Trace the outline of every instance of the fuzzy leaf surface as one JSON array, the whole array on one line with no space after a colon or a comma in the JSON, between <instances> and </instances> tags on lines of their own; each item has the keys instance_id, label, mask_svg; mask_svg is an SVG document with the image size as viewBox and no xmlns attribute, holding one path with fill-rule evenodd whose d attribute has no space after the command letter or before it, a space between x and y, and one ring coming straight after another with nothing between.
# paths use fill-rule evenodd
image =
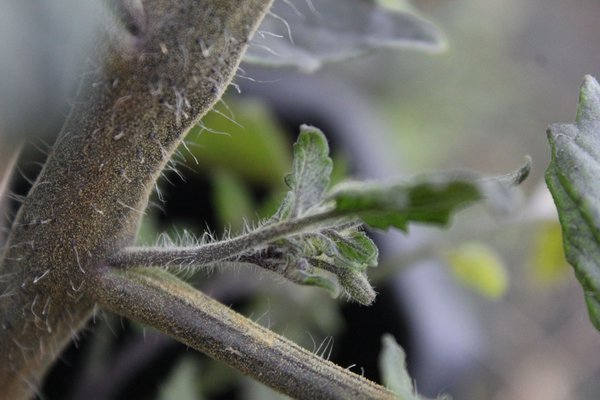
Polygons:
<instances>
[{"instance_id":1,"label":"fuzzy leaf surface","mask_svg":"<svg viewBox=\"0 0 600 400\"><path fill-rule=\"evenodd\" d=\"M291 66L307 72L315 71L327 63L336 62L357 57L379 48L406 49L406 48L440 52L445 46L443 36L435 25L407 9L400 11L381 6L377 0L279 0L274 3L271 14L265 18L257 33L254 37L245 56L245 61L274 66Z\"/></svg>"},{"instance_id":2,"label":"fuzzy leaf surface","mask_svg":"<svg viewBox=\"0 0 600 400\"><path fill-rule=\"evenodd\" d=\"M600 85L592 76L586 76L580 90L579 103L575 124L554 124L548 130L548 137L551 147L552 158L546 173L546 182L553 196L558 212L563 234L563 244L567 259L574 268L578 279L582 286L591 321L599 331L600 329L600 191L599 181L600 177Z\"/></svg>"},{"instance_id":3,"label":"fuzzy leaf surface","mask_svg":"<svg viewBox=\"0 0 600 400\"><path fill-rule=\"evenodd\" d=\"M452 214L456 211L479 200L485 200L493 205L497 203L504 208L509 204L517 202L512 187L524 180L530 169L530 161L514 173L503 177L492 179L483 179L476 175L468 173L456 174L437 174L423 177L411 182L384 183L376 182L365 183L359 182L342 183L333 188L328 197L335 202L335 211L341 215L355 215L363 222L373 228L386 229L393 227L407 231L408 223L413 222L443 225L448 223Z\"/></svg>"},{"instance_id":4,"label":"fuzzy leaf surface","mask_svg":"<svg viewBox=\"0 0 600 400\"><path fill-rule=\"evenodd\" d=\"M370 239L366 233L355 228L351 228L339 233L331 232L326 234L333 240L337 253L330 254L340 261L357 267L358 271L364 271L368 267L373 267L377 266L378 256L378 249L374 242Z\"/></svg>"},{"instance_id":5,"label":"fuzzy leaf surface","mask_svg":"<svg viewBox=\"0 0 600 400\"><path fill-rule=\"evenodd\" d=\"M343 291L352 299L362 304L369 304L374 300L375 294L366 277L366 267L377 265L378 249L372 240L360 229L360 225L352 222L350 217L342 220L335 219L307 230L302 234L272 243L267 248L267 253L281 255L267 260L263 266L284 275L289 279L297 283L325 288L336 298ZM290 189L275 215L271 218L271 222L290 222L314 215L318 215L325 210L326 192L329 185L333 166L326 137L319 129L309 126L303 125L294 148L292 172L284 179Z\"/></svg>"},{"instance_id":6,"label":"fuzzy leaf surface","mask_svg":"<svg viewBox=\"0 0 600 400\"><path fill-rule=\"evenodd\" d=\"M301 216L312 207L320 203L329 184L332 170L332 161L329 155L329 148L327 140L320 130L311 126L303 125L296 143L294 145L294 152L292 172L286 176L285 181L290 189L293 202L288 218Z\"/></svg>"}]
</instances>

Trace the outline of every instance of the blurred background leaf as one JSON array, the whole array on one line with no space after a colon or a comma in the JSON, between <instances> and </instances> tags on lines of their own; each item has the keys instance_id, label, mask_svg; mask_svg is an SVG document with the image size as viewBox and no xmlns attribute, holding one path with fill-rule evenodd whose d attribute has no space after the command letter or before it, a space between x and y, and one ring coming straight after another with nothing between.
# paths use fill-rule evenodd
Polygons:
<instances>
[{"instance_id":1,"label":"blurred background leaf","mask_svg":"<svg viewBox=\"0 0 600 400\"><path fill-rule=\"evenodd\" d=\"M213 202L216 208L216 215L219 226L225 227L233 232L241 232L244 226L244 222L254 220L255 208L251 193L243 180L226 169L220 169L213 172L212 179L214 189L213 194Z\"/></svg>"},{"instance_id":2,"label":"blurred background leaf","mask_svg":"<svg viewBox=\"0 0 600 400\"><path fill-rule=\"evenodd\" d=\"M266 17L252 41L244 59L247 62L271 66L293 66L305 72L313 72L328 63L339 62L360 56L377 49L415 49L433 52L445 49L445 40L437 27L408 8L395 3L388 7L382 7L376 0L286 0L278 0L273 5L270 15Z\"/></svg>"},{"instance_id":3,"label":"blurred background leaf","mask_svg":"<svg viewBox=\"0 0 600 400\"><path fill-rule=\"evenodd\" d=\"M195 359L191 357L182 357L181 359L173 369L170 375L162 385L158 396L158 400L203 400L204 398L198 384L201 371Z\"/></svg>"},{"instance_id":4,"label":"blurred background leaf","mask_svg":"<svg viewBox=\"0 0 600 400\"><path fill-rule=\"evenodd\" d=\"M187 142L191 152L197 159L199 169L208 170L225 166L246 180L255 183L283 186L282 177L288 170L291 164L291 141L287 140L281 128L266 106L257 101L247 100L237 103L233 100L225 100L228 102L218 104L202 121L201 125L192 129L188 134Z\"/></svg>"},{"instance_id":5,"label":"blurred background leaf","mask_svg":"<svg viewBox=\"0 0 600 400\"><path fill-rule=\"evenodd\" d=\"M567 277L570 271L562 247L563 239L560 224L556 221L550 221L540 224L535 233L534 240L530 255L531 259L532 272L535 280L543 285L553 285L558 284Z\"/></svg>"},{"instance_id":6,"label":"blurred background leaf","mask_svg":"<svg viewBox=\"0 0 600 400\"><path fill-rule=\"evenodd\" d=\"M497 299L504 295L509 285L509 279L506 267L498 254L490 247L482 243L472 242L460 244L460 245L450 250L448 256L448 260L451 272L458 282L488 298L493 299Z\"/></svg>"}]
</instances>

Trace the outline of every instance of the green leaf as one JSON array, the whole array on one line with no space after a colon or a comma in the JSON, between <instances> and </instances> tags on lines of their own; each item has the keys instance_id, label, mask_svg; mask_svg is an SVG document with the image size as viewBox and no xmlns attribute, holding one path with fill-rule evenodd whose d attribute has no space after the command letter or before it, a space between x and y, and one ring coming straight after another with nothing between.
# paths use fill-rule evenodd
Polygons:
<instances>
[{"instance_id":1,"label":"green leaf","mask_svg":"<svg viewBox=\"0 0 600 400\"><path fill-rule=\"evenodd\" d=\"M337 257L341 262L353 263L361 266L360 270L365 271L363 267L373 267L377 266L378 258L378 249L374 242L369 238L365 232L353 228L342 232L339 234L334 231L326 233L334 240L338 252Z\"/></svg>"},{"instance_id":2,"label":"green leaf","mask_svg":"<svg viewBox=\"0 0 600 400\"><path fill-rule=\"evenodd\" d=\"M274 3L271 14L266 17L252 40L244 59L246 61L274 66L292 66L307 72L315 71L327 63L336 62L360 56L379 48L404 49L415 49L436 52L445 49L445 40L437 27L407 8L394 10L381 6L377 0L288 0Z\"/></svg>"},{"instance_id":3,"label":"green leaf","mask_svg":"<svg viewBox=\"0 0 600 400\"><path fill-rule=\"evenodd\" d=\"M406 368L406 357L404 351L398 344L393 336L389 334L385 334L382 338L382 350L379 359L379 367L383 384L389 389L397 395L399 400L426 400L425 398L417 394L413 386L413 382ZM448 396L440 396L439 399L448 399Z\"/></svg>"},{"instance_id":4,"label":"green leaf","mask_svg":"<svg viewBox=\"0 0 600 400\"><path fill-rule=\"evenodd\" d=\"M490 247L482 243L475 242L471 242L460 245L456 248L451 250L448 256L448 261L450 265L450 269L457 280L465 286L470 288L482 295L492 299L498 299L506 292L509 280L507 270L500 256Z\"/></svg>"},{"instance_id":5,"label":"green leaf","mask_svg":"<svg viewBox=\"0 0 600 400\"><path fill-rule=\"evenodd\" d=\"M555 124L548 129L548 137L551 147L552 158L546 173L546 182L554 198L562 228L564 249L567 259L574 268L578 279L583 287L590 318L595 327L600 331L600 230L600 188L598 184L600 177L600 87L594 77L586 76L581 87L576 122L575 124Z\"/></svg>"},{"instance_id":6,"label":"green leaf","mask_svg":"<svg viewBox=\"0 0 600 400\"><path fill-rule=\"evenodd\" d=\"M312 234L304 235L301 240L305 242L300 245L305 247L305 254L312 257L324 257L329 263L347 268L352 268L360 272L364 272L367 267L373 267L377 266L378 256L378 249L374 242L363 231L359 230L356 225L351 228L343 229L328 229L318 234Z\"/></svg>"},{"instance_id":7,"label":"green leaf","mask_svg":"<svg viewBox=\"0 0 600 400\"><path fill-rule=\"evenodd\" d=\"M281 203L274 214L269 220L271 223L287 220L291 214L293 210L294 206L294 194L291 192L287 192Z\"/></svg>"},{"instance_id":8,"label":"green leaf","mask_svg":"<svg viewBox=\"0 0 600 400\"><path fill-rule=\"evenodd\" d=\"M328 186L332 170L332 161L329 155L329 148L327 140L322 132L318 129L307 125L303 125L297 141L294 145L294 152L292 172L286 176L285 181L291 190L293 202L292 208L288 218L301 216L312 207L320 203Z\"/></svg>"},{"instance_id":9,"label":"green leaf","mask_svg":"<svg viewBox=\"0 0 600 400\"><path fill-rule=\"evenodd\" d=\"M372 183L352 182L338 185L332 189L329 198L335 201L335 211L341 215L356 215L362 221L373 228L386 229L393 227L406 230L409 222L416 222L443 225L448 223L452 213L476 201L484 199L503 208L517 201L511 187L525 179L530 169L530 160L524 166L513 174L493 179L483 179L473 174L440 174L427 176L412 182L390 183Z\"/></svg>"},{"instance_id":10,"label":"green leaf","mask_svg":"<svg viewBox=\"0 0 600 400\"><path fill-rule=\"evenodd\" d=\"M274 268L286 277L296 283L324 288L335 298L339 296L341 289L353 300L364 305L370 305L375 300L375 292L369 283L365 272L367 267L377 265L378 249L372 240L354 224L349 227L336 229L332 228L319 232L306 233L293 239L278 241L277 245L271 245L271 252L276 248L275 253L286 254L289 260L282 264L283 268Z\"/></svg>"}]
</instances>

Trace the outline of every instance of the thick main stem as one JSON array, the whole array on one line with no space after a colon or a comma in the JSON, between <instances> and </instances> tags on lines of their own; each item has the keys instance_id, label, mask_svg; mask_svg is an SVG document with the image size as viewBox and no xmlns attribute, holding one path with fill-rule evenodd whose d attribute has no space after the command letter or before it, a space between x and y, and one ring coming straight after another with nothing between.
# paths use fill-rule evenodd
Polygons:
<instances>
[{"instance_id":1,"label":"thick main stem","mask_svg":"<svg viewBox=\"0 0 600 400\"><path fill-rule=\"evenodd\" d=\"M270 5L271 0L147 0L128 19L128 31L107 34L99 47L97 59L82 81L82 90L42 172L25 200L13 225L7 248L0 259L0 398L15 399L30 397L49 366L90 315L94 302L90 292L96 285L94 271L119 249L132 243L151 191L162 169L188 129L214 104L228 85L239 63L248 40Z\"/></svg>"}]
</instances>

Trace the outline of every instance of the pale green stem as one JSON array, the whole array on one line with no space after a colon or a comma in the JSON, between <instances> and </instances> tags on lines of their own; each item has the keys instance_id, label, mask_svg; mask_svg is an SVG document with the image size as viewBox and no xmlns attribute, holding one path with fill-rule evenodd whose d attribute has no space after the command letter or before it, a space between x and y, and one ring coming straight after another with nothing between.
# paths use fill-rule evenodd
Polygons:
<instances>
[{"instance_id":1,"label":"pale green stem","mask_svg":"<svg viewBox=\"0 0 600 400\"><path fill-rule=\"evenodd\" d=\"M253 231L234 238L222 241L198 246L184 247L126 247L110 260L111 265L119 268L150 266L162 266L166 267L183 265L188 266L206 266L216 262L226 260L250 250L277 240L317 229L321 226L325 225L338 218L333 212L325 212L298 219L280 222L263 226Z\"/></svg>"}]
</instances>

